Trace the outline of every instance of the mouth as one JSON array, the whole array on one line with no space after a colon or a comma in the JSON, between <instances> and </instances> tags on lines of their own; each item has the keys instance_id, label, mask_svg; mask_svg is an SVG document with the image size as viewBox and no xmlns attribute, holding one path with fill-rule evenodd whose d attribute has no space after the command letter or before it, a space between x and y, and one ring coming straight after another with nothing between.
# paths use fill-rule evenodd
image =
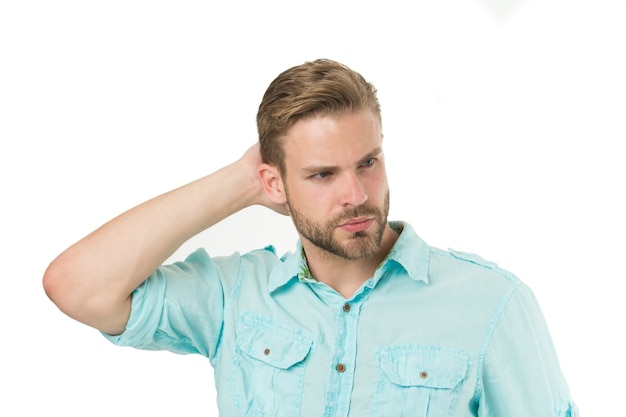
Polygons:
<instances>
[{"instance_id":1,"label":"mouth","mask_svg":"<svg viewBox=\"0 0 626 417\"><path fill-rule=\"evenodd\" d=\"M357 217L359 218L353 218L346 221L338 226L341 229L349 233L355 233L364 231L368 229L375 220L371 218Z\"/></svg>"}]
</instances>

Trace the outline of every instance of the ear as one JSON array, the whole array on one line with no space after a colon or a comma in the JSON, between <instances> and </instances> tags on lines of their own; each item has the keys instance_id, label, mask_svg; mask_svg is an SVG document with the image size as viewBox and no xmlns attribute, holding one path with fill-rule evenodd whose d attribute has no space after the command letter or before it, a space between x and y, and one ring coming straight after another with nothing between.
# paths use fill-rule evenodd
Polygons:
<instances>
[{"instance_id":1,"label":"ear","mask_svg":"<svg viewBox=\"0 0 626 417\"><path fill-rule=\"evenodd\" d=\"M268 196L273 203L281 205L286 203L287 201L284 184L280 173L276 167L270 164L262 163L259 167L259 175L265 191Z\"/></svg>"}]
</instances>

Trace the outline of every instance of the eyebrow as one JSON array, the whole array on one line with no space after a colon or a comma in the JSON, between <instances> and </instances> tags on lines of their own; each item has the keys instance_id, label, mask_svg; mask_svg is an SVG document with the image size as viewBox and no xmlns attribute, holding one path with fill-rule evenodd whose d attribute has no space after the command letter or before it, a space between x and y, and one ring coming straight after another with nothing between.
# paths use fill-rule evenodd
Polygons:
<instances>
[{"instance_id":1,"label":"eyebrow","mask_svg":"<svg viewBox=\"0 0 626 417\"><path fill-rule=\"evenodd\" d=\"M322 172L332 172L336 170L338 166L324 165L312 165L300 169L304 176L313 175ZM370 159L379 155L382 153L382 147L379 146L375 148L359 159L359 164Z\"/></svg>"}]
</instances>

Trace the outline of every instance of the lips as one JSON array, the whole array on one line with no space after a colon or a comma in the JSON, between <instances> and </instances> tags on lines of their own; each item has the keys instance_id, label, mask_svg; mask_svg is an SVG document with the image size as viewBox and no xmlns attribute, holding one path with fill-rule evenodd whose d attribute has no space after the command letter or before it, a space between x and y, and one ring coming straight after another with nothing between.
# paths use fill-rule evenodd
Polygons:
<instances>
[{"instance_id":1,"label":"lips","mask_svg":"<svg viewBox=\"0 0 626 417\"><path fill-rule=\"evenodd\" d=\"M368 218L354 218L345 222L339 226L339 228L349 233L355 233L363 231L368 229L374 221L374 219Z\"/></svg>"}]
</instances>

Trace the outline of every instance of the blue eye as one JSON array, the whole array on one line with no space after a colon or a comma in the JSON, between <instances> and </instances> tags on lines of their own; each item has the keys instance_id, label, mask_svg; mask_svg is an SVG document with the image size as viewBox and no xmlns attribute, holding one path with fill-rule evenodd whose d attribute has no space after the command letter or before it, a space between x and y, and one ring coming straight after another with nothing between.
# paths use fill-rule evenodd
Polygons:
<instances>
[{"instance_id":1,"label":"blue eye","mask_svg":"<svg viewBox=\"0 0 626 417\"><path fill-rule=\"evenodd\" d=\"M374 158L370 158L368 159L362 163L362 166L367 167L374 165L374 164L376 161L376 159Z\"/></svg>"},{"instance_id":2,"label":"blue eye","mask_svg":"<svg viewBox=\"0 0 626 417\"><path fill-rule=\"evenodd\" d=\"M312 176L312 178L317 179L324 179L331 175L331 172L327 171L325 171L316 174Z\"/></svg>"}]
</instances>

